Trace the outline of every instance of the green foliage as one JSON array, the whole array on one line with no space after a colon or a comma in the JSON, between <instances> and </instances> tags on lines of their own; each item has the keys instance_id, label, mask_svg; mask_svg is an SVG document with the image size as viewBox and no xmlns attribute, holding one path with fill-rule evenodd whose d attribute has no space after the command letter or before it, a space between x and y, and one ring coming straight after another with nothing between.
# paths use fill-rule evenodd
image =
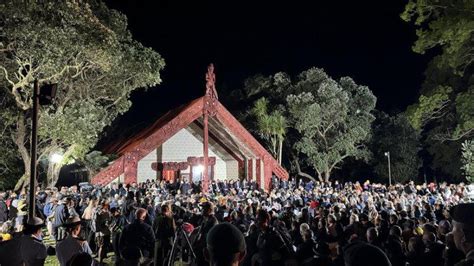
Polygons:
<instances>
[{"instance_id":1,"label":"green foliage","mask_svg":"<svg viewBox=\"0 0 474 266\"><path fill-rule=\"evenodd\" d=\"M371 127L374 117L371 113L375 109L376 98L367 87L358 85L351 79L347 77L342 78L338 82L329 77L322 69L313 68L301 73L294 85L294 94L289 95L287 99L291 125L297 130L300 135L295 145L296 149L307 156L307 161L316 171L321 179L323 175L327 181L332 171L336 167L346 158L351 157L367 160L370 156L366 143L370 135Z\"/></svg>"},{"instance_id":2,"label":"green foliage","mask_svg":"<svg viewBox=\"0 0 474 266\"><path fill-rule=\"evenodd\" d=\"M455 180L461 176L460 170L461 162L460 158L461 150L461 142L474 136L474 113L473 109L474 93L474 77L472 72L474 59L474 1L456 0L409 0L401 16L403 20L413 23L417 28L417 39L413 47L414 52L423 54L429 50L433 50L436 54L429 64L425 73L425 79L418 102L407 109L406 113L413 127L421 131L423 138L423 145L431 157L431 167L437 175L448 176Z\"/></svg>"},{"instance_id":3,"label":"green foliage","mask_svg":"<svg viewBox=\"0 0 474 266\"><path fill-rule=\"evenodd\" d=\"M406 6L404 11L401 15L402 19L408 22L413 22L418 28L416 32L418 38L413 47L414 51L422 54L435 47L441 47L442 53L438 56L437 63L441 66L447 66L455 70L457 74L462 75L474 61L474 49L473 45L474 37L474 2L463 0L410 0Z\"/></svg>"},{"instance_id":4,"label":"green foliage","mask_svg":"<svg viewBox=\"0 0 474 266\"><path fill-rule=\"evenodd\" d=\"M474 183L474 141L472 140L466 140L462 145L462 161L464 165L463 165L462 169L464 172L466 178L470 183Z\"/></svg>"},{"instance_id":5,"label":"green foliage","mask_svg":"<svg viewBox=\"0 0 474 266\"><path fill-rule=\"evenodd\" d=\"M238 114L238 119L263 140L269 150L274 151L277 143L279 152L283 149L289 160L292 171L297 175L314 179L312 175L307 173L316 171L320 178L329 178L331 171L347 158L351 157L366 160L371 156L365 144L370 134L370 125L374 118L371 113L375 106L376 98L367 87L358 85L351 79L346 77L336 81L329 77L322 69L312 68L301 73L293 80L288 74L281 72L269 76L257 75L246 80L243 88L228 93L228 98L223 97L226 104L232 107L232 102L237 102L236 111L243 105L253 106L252 110ZM321 132L322 136L318 134L317 129ZM284 138L284 143L279 142Z\"/></svg>"},{"instance_id":6,"label":"green foliage","mask_svg":"<svg viewBox=\"0 0 474 266\"><path fill-rule=\"evenodd\" d=\"M453 127L444 129L444 136L438 136L438 140L455 140L470 137L474 132L474 123L472 102L474 98L472 72L470 67L474 61L474 2L461 0L432 0L428 1L422 0L410 0L401 16L406 22L412 22L418 27L417 34L418 38L413 47L414 52L423 53L435 47L441 47L441 52L429 64L426 74L426 79L418 103L409 107L407 113L411 123L416 129L422 129L428 122L448 116L458 122Z\"/></svg>"},{"instance_id":7,"label":"green foliage","mask_svg":"<svg viewBox=\"0 0 474 266\"><path fill-rule=\"evenodd\" d=\"M453 134L454 138L461 138L464 136L470 135L474 133L474 86L470 86L467 91L459 93L456 97L455 102L457 118L458 122Z\"/></svg>"},{"instance_id":8,"label":"green foliage","mask_svg":"<svg viewBox=\"0 0 474 266\"><path fill-rule=\"evenodd\" d=\"M387 159L384 155L385 152L390 152L392 178L394 182L404 182L408 180L414 180L418 175L418 170L421 166L421 161L418 154L421 147L419 131L415 130L411 125L406 117L402 114L395 116L390 116L384 113L379 113L373 127L373 134L371 142L371 150L373 154L372 164L377 175L383 179L388 181L388 172Z\"/></svg>"},{"instance_id":9,"label":"green foliage","mask_svg":"<svg viewBox=\"0 0 474 266\"><path fill-rule=\"evenodd\" d=\"M59 84L55 102L52 106L41 108L39 116L39 149L40 159L44 159L52 152L61 150L70 158L82 159L96 143L101 132L108 125L119 115L128 110L131 105L129 97L133 90L158 85L161 81L159 72L164 66L164 61L158 53L134 40L127 28L127 18L117 11L109 9L101 0L68 1L31 1L20 4L16 1L8 1L0 6L2 10L2 33L0 45L0 88L9 99L8 109L0 111L1 115L10 117L7 134L3 134L0 138L8 138L18 133L19 124L28 125L27 118L32 107L32 85L35 78L42 84L50 82ZM28 138L27 132L21 132L25 141L16 143L19 150L27 148ZM24 162L28 161L27 155L20 153Z\"/></svg>"},{"instance_id":10,"label":"green foliage","mask_svg":"<svg viewBox=\"0 0 474 266\"><path fill-rule=\"evenodd\" d=\"M407 115L411 124L415 129L420 130L430 121L442 117L445 113L447 108L446 108L450 100L450 93L452 93L451 87L445 86L439 86L427 96L423 95L420 96L417 104L412 105L407 108Z\"/></svg>"},{"instance_id":11,"label":"green foliage","mask_svg":"<svg viewBox=\"0 0 474 266\"><path fill-rule=\"evenodd\" d=\"M263 139L269 142L270 147L273 154L276 158L279 158L280 151L281 147L277 147L279 143L283 142L286 133L287 123L285 118L280 110L275 110L269 114L268 108L269 102L264 96L255 102L254 106L251 111L251 112L256 119L257 127L257 131Z\"/></svg>"}]
</instances>

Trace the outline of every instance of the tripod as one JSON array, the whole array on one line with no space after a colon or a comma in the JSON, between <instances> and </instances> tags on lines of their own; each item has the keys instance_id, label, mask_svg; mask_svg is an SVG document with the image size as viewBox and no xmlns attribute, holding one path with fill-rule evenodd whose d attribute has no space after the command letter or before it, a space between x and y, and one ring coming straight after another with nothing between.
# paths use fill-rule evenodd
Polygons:
<instances>
[{"instance_id":1,"label":"tripod","mask_svg":"<svg viewBox=\"0 0 474 266\"><path fill-rule=\"evenodd\" d=\"M188 236L184 230L182 225L178 227L176 231L175 236L171 250L168 259L168 266L172 266L176 259L177 251L177 249L179 249L181 257L182 260L183 258L183 253L185 246L181 245L184 237L185 243L185 245L189 248L190 256L191 254L193 260L195 260L196 256ZM178 243L179 240L181 243Z\"/></svg>"}]
</instances>

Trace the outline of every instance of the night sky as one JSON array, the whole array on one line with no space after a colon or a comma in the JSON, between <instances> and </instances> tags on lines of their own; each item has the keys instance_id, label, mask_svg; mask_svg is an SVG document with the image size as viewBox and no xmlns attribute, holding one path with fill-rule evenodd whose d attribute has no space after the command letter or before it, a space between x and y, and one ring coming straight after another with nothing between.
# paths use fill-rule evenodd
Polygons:
<instances>
[{"instance_id":1,"label":"night sky","mask_svg":"<svg viewBox=\"0 0 474 266\"><path fill-rule=\"evenodd\" d=\"M133 107L115 123L115 128L130 129L141 126L158 117L158 110L165 110L203 95L205 87L204 75L210 62L215 63L218 93L243 86L245 78L259 73L268 75L283 71L294 75L313 66L323 68L332 77L350 76L359 84L367 85L378 98L377 108L390 113L401 111L416 100L423 77L423 72L431 56L416 54L410 50L416 37L414 27L400 19L399 15L404 9L405 1L289 1L280 4L273 1L203 1L109 0L107 5L122 12L128 17L130 29L135 39L159 52L165 60L166 66L162 74L163 84L145 91L141 89L132 95Z\"/></svg>"}]
</instances>

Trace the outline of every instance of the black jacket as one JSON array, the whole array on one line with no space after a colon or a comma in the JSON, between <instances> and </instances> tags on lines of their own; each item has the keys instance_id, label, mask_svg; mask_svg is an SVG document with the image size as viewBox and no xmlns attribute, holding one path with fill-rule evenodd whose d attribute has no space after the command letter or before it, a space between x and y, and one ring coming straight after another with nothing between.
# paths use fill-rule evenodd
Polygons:
<instances>
[{"instance_id":1,"label":"black jacket","mask_svg":"<svg viewBox=\"0 0 474 266\"><path fill-rule=\"evenodd\" d=\"M141 251L144 256L148 257L152 257L153 253L154 246L155 240L155 236L153 230L151 226L139 220L135 220L134 222L126 226L125 227L120 237L119 246L121 250L122 255L126 260L130 253L134 253L133 250L137 248Z\"/></svg>"}]
</instances>

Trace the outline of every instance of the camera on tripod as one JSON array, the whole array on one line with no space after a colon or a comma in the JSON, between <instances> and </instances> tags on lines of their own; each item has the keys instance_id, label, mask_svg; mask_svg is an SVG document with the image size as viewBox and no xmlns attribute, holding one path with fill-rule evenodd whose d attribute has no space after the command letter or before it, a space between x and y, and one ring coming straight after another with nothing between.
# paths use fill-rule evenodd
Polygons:
<instances>
[{"instance_id":1,"label":"camera on tripod","mask_svg":"<svg viewBox=\"0 0 474 266\"><path fill-rule=\"evenodd\" d=\"M172 247L169 253L167 260L167 266L178 265L192 265L196 258L192 243L194 242L194 237L193 233L195 229L193 225L182 220L177 220L177 227L174 238Z\"/></svg>"}]
</instances>

